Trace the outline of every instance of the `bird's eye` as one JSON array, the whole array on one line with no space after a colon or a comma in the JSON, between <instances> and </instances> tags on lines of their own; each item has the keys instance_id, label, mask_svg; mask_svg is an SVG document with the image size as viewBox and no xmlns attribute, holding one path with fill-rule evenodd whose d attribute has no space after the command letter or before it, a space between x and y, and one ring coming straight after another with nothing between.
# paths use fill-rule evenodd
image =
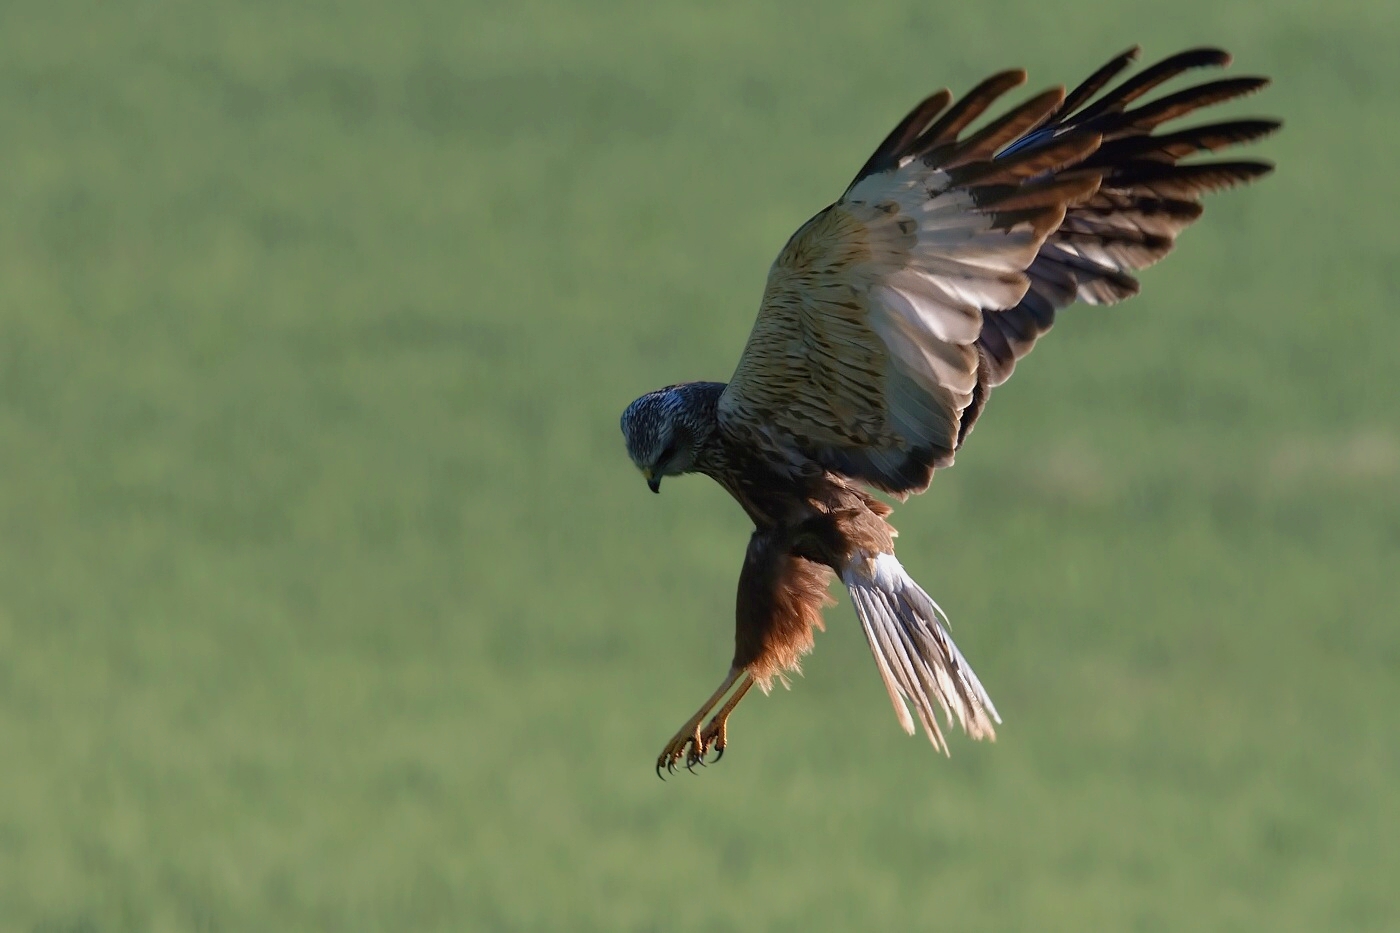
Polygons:
<instances>
[{"instance_id":1,"label":"bird's eye","mask_svg":"<svg viewBox=\"0 0 1400 933\"><path fill-rule=\"evenodd\" d=\"M669 462L675 455L677 451L677 443L673 440L662 452L656 460L656 465L661 466Z\"/></svg>"}]
</instances>

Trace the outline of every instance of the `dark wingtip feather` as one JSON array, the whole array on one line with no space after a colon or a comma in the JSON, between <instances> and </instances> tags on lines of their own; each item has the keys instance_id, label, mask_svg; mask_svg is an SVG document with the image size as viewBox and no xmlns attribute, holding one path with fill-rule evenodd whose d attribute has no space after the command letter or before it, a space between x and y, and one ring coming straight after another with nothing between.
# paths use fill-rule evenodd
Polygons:
<instances>
[{"instance_id":1,"label":"dark wingtip feather","mask_svg":"<svg viewBox=\"0 0 1400 933\"><path fill-rule=\"evenodd\" d=\"M914 107L886 137L857 173L849 187L853 187L866 177L889 169L895 166L911 144L937 115L942 112L952 102L952 93L946 88L931 94Z\"/></svg>"},{"instance_id":2,"label":"dark wingtip feather","mask_svg":"<svg viewBox=\"0 0 1400 933\"><path fill-rule=\"evenodd\" d=\"M1013 88L1022 84L1028 79L1025 69L1010 69L994 74L981 82L955 102L952 107L918 137L908 149L911 154L922 154L954 141L962 130L979 116L995 101Z\"/></svg>"},{"instance_id":3,"label":"dark wingtip feather","mask_svg":"<svg viewBox=\"0 0 1400 933\"><path fill-rule=\"evenodd\" d=\"M1203 194L1250 182L1274 171L1273 163L1259 160L1239 160L1178 165L1156 162L1137 162L1116 170L1105 184L1116 190L1130 190L1170 199L1194 199Z\"/></svg>"},{"instance_id":4,"label":"dark wingtip feather","mask_svg":"<svg viewBox=\"0 0 1400 933\"><path fill-rule=\"evenodd\" d=\"M1240 77L1208 82L1162 97L1122 114L1122 126L1106 130L1105 135L1111 136L1127 131L1139 132L1150 130L1161 124L1202 108L1251 95L1268 86L1269 79L1261 77Z\"/></svg>"},{"instance_id":5,"label":"dark wingtip feather","mask_svg":"<svg viewBox=\"0 0 1400 933\"><path fill-rule=\"evenodd\" d=\"M1064 96L1064 87L1055 87L1040 93L987 125L966 139L953 144L947 159L939 158L935 162L944 168L952 168L989 158L999 149L1021 136L1057 111ZM931 152L929 158L934 159Z\"/></svg>"},{"instance_id":6,"label":"dark wingtip feather","mask_svg":"<svg viewBox=\"0 0 1400 933\"><path fill-rule=\"evenodd\" d=\"M1086 121L1106 113L1120 111L1133 101L1160 85L1186 71L1204 67L1224 67L1232 61L1230 54L1221 49L1212 47L1199 47L1178 53L1142 70L1097 101L1084 109L1075 122Z\"/></svg>"},{"instance_id":7,"label":"dark wingtip feather","mask_svg":"<svg viewBox=\"0 0 1400 933\"><path fill-rule=\"evenodd\" d=\"M1085 167L1103 167L1144 159L1175 162L1198 152L1215 151L1232 146L1252 142L1276 132L1281 125L1280 121L1267 119L1245 119L1196 126L1161 135L1131 135L1118 138L1105 143L1085 161Z\"/></svg>"},{"instance_id":8,"label":"dark wingtip feather","mask_svg":"<svg viewBox=\"0 0 1400 933\"><path fill-rule=\"evenodd\" d=\"M1062 111L1072 113L1102 89L1104 85L1139 57L1141 46L1134 45L1106 63L1068 94L1062 105Z\"/></svg>"}]
</instances>

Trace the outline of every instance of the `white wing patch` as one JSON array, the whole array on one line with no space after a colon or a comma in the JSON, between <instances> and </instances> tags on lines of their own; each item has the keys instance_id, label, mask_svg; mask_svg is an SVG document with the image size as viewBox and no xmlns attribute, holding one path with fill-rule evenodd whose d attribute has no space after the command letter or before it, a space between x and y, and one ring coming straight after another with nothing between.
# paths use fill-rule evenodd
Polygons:
<instances>
[{"instance_id":1,"label":"white wing patch","mask_svg":"<svg viewBox=\"0 0 1400 933\"><path fill-rule=\"evenodd\" d=\"M1034 258L1045 236L1027 225L997 230L991 215L976 212L971 194L961 189L945 190L949 177L914 160L893 171L864 178L835 206L858 217L867 226L872 258L879 262L865 293L868 325L884 346L891 362L885 374L886 427L908 445L932 442L951 450L955 446L960 414L970 403L977 382L978 356L975 346L983 328L983 311L1011 308L1023 298L1030 284L1023 270Z\"/></svg>"}]
</instances>

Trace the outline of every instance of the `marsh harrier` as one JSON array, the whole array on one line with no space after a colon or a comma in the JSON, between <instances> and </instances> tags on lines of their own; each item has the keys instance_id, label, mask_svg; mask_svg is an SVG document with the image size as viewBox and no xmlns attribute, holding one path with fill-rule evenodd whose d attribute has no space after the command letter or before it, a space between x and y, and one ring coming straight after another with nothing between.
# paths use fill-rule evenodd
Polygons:
<instances>
[{"instance_id":1,"label":"marsh harrier","mask_svg":"<svg viewBox=\"0 0 1400 933\"><path fill-rule=\"evenodd\" d=\"M1050 328L1057 311L1073 303L1111 304L1137 293L1133 275L1171 252L1176 235L1200 216L1202 195L1261 177L1272 169L1261 161L1182 162L1186 157L1257 139L1280 126L1274 120L1238 119L1157 133L1159 127L1196 110L1258 91L1268 80L1256 77L1220 78L1136 104L1161 84L1191 69L1228 65L1226 52L1203 47L1176 54L1103 91L1137 56L1134 48L1111 60L1071 92L1050 88L965 134L992 104L1027 78L1021 69L994 74L956 101L946 89L925 98L885 137L840 198L795 232L771 267L756 323L730 382L683 383L646 394L627 407L621 422L629 455L655 492L666 475L709 474L738 501L755 525L739 579L735 652L724 682L662 750L656 770L691 767L725 751L728 716L756 682L765 690L811 649L833 574L845 584L902 727L913 735L916 716L935 747L948 752L937 712L975 738L991 738L1000 719L987 693L949 636L945 614L896 559L889 507L868 488L902 499L926 489L935 470L950 466L994 390Z\"/></svg>"}]
</instances>

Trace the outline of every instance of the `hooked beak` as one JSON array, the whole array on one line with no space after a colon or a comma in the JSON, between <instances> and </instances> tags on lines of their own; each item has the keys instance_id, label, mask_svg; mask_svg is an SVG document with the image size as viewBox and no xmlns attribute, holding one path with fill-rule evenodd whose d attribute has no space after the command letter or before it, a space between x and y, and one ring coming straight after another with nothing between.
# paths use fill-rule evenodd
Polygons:
<instances>
[{"instance_id":1,"label":"hooked beak","mask_svg":"<svg viewBox=\"0 0 1400 933\"><path fill-rule=\"evenodd\" d=\"M655 493L659 494L661 481L661 476L653 474L652 469L643 469L643 474L651 491Z\"/></svg>"}]
</instances>

